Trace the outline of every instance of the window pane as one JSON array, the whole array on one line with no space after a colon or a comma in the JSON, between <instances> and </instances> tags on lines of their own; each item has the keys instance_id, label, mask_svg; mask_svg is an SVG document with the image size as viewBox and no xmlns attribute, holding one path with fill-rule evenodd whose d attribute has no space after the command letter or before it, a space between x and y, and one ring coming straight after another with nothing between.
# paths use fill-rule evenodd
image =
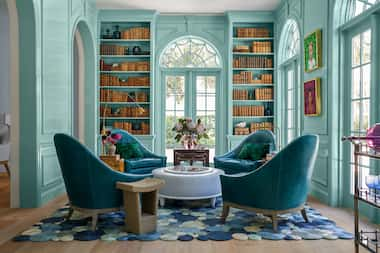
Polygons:
<instances>
[{"instance_id":1,"label":"window pane","mask_svg":"<svg viewBox=\"0 0 380 253\"><path fill-rule=\"evenodd\" d=\"M352 70L352 98L359 98L360 96L360 67L358 67Z\"/></svg>"},{"instance_id":2,"label":"window pane","mask_svg":"<svg viewBox=\"0 0 380 253\"><path fill-rule=\"evenodd\" d=\"M362 67L362 75L363 79L362 88L362 96L365 97L369 97L370 95L370 89L371 71L371 66L372 65L368 64Z\"/></svg>"},{"instance_id":3,"label":"window pane","mask_svg":"<svg viewBox=\"0 0 380 253\"><path fill-rule=\"evenodd\" d=\"M364 64L370 62L371 46L371 31L369 30L362 34L362 64Z\"/></svg>"},{"instance_id":4,"label":"window pane","mask_svg":"<svg viewBox=\"0 0 380 253\"><path fill-rule=\"evenodd\" d=\"M370 101L367 99L362 102L363 108L362 107L363 113L362 111L363 115L361 121L361 131L367 131L368 127L369 129L370 115Z\"/></svg>"},{"instance_id":5,"label":"window pane","mask_svg":"<svg viewBox=\"0 0 380 253\"><path fill-rule=\"evenodd\" d=\"M359 131L360 127L360 101L353 101L352 103L351 110L352 108L351 121L351 130L354 131Z\"/></svg>"},{"instance_id":6,"label":"window pane","mask_svg":"<svg viewBox=\"0 0 380 253\"><path fill-rule=\"evenodd\" d=\"M288 129L287 142L289 143L294 139L295 135L295 130L293 129Z\"/></svg>"},{"instance_id":7,"label":"window pane","mask_svg":"<svg viewBox=\"0 0 380 253\"><path fill-rule=\"evenodd\" d=\"M288 110L287 117L288 117L287 120L287 124L288 128L293 128L293 127L295 124L294 119L295 121L294 116L295 111L293 110Z\"/></svg>"},{"instance_id":8,"label":"window pane","mask_svg":"<svg viewBox=\"0 0 380 253\"><path fill-rule=\"evenodd\" d=\"M360 64L360 34L352 38L352 66L356 66Z\"/></svg>"},{"instance_id":9,"label":"window pane","mask_svg":"<svg viewBox=\"0 0 380 253\"><path fill-rule=\"evenodd\" d=\"M287 100L288 98L288 103L287 107L288 109L293 108L294 108L294 90L288 90L287 94L288 94Z\"/></svg>"},{"instance_id":10,"label":"window pane","mask_svg":"<svg viewBox=\"0 0 380 253\"><path fill-rule=\"evenodd\" d=\"M287 89L292 89L294 86L294 79L293 81L294 72L293 70L289 70L288 72L287 70Z\"/></svg>"},{"instance_id":11,"label":"window pane","mask_svg":"<svg viewBox=\"0 0 380 253\"><path fill-rule=\"evenodd\" d=\"M197 93L200 92L204 93L206 90L206 82L205 77L197 76L196 86L197 92Z\"/></svg>"},{"instance_id":12,"label":"window pane","mask_svg":"<svg viewBox=\"0 0 380 253\"><path fill-rule=\"evenodd\" d=\"M208 94L209 93L215 93L216 83L216 78L213 76L208 76L207 79L207 86L206 86Z\"/></svg>"}]
</instances>

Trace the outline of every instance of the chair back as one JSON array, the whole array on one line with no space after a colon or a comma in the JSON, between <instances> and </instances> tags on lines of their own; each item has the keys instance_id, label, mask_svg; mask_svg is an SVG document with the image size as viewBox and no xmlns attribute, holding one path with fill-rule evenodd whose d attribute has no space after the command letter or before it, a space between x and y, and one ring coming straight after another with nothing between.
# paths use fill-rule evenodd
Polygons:
<instances>
[{"instance_id":1,"label":"chair back","mask_svg":"<svg viewBox=\"0 0 380 253\"><path fill-rule=\"evenodd\" d=\"M239 154L243 146L247 143L257 143L270 144L271 151L275 150L275 137L273 133L271 131L267 130L259 130L249 135L244 139L242 141L233 151L235 155Z\"/></svg>"},{"instance_id":2,"label":"chair back","mask_svg":"<svg viewBox=\"0 0 380 253\"><path fill-rule=\"evenodd\" d=\"M136 138L133 135L126 131L121 129L114 129L110 132L113 134L121 134L122 138L118 143L124 143L122 144L131 143L138 143L139 147L139 149L143 152L144 156L149 153L150 153L150 151L146 149L146 147Z\"/></svg>"},{"instance_id":3,"label":"chair back","mask_svg":"<svg viewBox=\"0 0 380 253\"><path fill-rule=\"evenodd\" d=\"M279 209L295 208L303 204L306 200L308 192L310 179L311 178L319 146L319 137L316 135L305 135L296 139L288 145L272 159L274 161L270 161L277 166L273 166L273 181L275 189L275 202Z\"/></svg>"},{"instance_id":4,"label":"chair back","mask_svg":"<svg viewBox=\"0 0 380 253\"><path fill-rule=\"evenodd\" d=\"M111 170L101 161L88 149L78 141L69 135L63 134L56 134L54 137L54 141L60 166L70 203L77 207L92 209L111 208L121 204L121 193L115 187L115 183L108 176L107 170Z\"/></svg>"}]
</instances>

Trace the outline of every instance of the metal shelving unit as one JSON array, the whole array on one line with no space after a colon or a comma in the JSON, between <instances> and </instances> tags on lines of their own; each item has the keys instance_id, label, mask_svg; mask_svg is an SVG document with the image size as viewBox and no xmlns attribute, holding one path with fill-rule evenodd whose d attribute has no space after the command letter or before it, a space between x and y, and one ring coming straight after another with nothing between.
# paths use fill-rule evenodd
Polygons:
<instances>
[{"instance_id":1,"label":"metal shelving unit","mask_svg":"<svg viewBox=\"0 0 380 253\"><path fill-rule=\"evenodd\" d=\"M342 137L342 141L350 141L354 148L354 209L355 243L355 253L359 253L359 247L360 245L365 248L369 251L375 253L380 252L380 241L379 243L380 235L380 231L376 230L372 231L367 231L359 230L359 201L366 203L377 208L380 208L380 195L377 195L377 193L371 193L368 189L364 188L360 188L359 181L359 171L360 173L359 158L362 157L368 157L374 159L380 159L380 153L373 150L368 147L365 141L370 140L380 140L380 137L369 137L350 136L346 137Z\"/></svg>"}]
</instances>

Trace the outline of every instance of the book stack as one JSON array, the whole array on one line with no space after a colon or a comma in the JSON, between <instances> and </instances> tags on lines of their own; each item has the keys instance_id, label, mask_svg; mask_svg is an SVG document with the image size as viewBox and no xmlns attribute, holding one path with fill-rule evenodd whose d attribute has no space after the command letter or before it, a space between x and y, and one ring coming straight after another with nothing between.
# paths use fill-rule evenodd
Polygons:
<instances>
[{"instance_id":1,"label":"book stack","mask_svg":"<svg viewBox=\"0 0 380 253\"><path fill-rule=\"evenodd\" d=\"M137 123L126 122L120 121L115 121L113 124L113 128L122 129L132 134L137 135L148 135L150 131L150 127L149 123L145 122Z\"/></svg>"},{"instance_id":2,"label":"book stack","mask_svg":"<svg viewBox=\"0 0 380 253\"><path fill-rule=\"evenodd\" d=\"M149 76L146 76L142 77L128 77L127 81L126 82L126 86L150 86L150 78Z\"/></svg>"},{"instance_id":3,"label":"book stack","mask_svg":"<svg viewBox=\"0 0 380 253\"><path fill-rule=\"evenodd\" d=\"M264 106L258 105L260 106L252 105L243 105L245 106L240 105L236 105L234 106L233 107L233 116L264 116Z\"/></svg>"},{"instance_id":4,"label":"book stack","mask_svg":"<svg viewBox=\"0 0 380 253\"><path fill-rule=\"evenodd\" d=\"M100 54L103 55L125 55L126 50L127 52L128 47L119 45L106 45L102 44L100 47Z\"/></svg>"},{"instance_id":5,"label":"book stack","mask_svg":"<svg viewBox=\"0 0 380 253\"><path fill-rule=\"evenodd\" d=\"M240 73L234 74L233 75L233 83L238 84L248 84L253 83L253 73L249 71L241 71Z\"/></svg>"},{"instance_id":6,"label":"book stack","mask_svg":"<svg viewBox=\"0 0 380 253\"><path fill-rule=\"evenodd\" d=\"M100 106L100 113L101 117L137 117L135 118L142 117L149 117L149 108L144 108L144 110L140 110L142 109L134 106L118 107L117 108Z\"/></svg>"},{"instance_id":7,"label":"book stack","mask_svg":"<svg viewBox=\"0 0 380 253\"><path fill-rule=\"evenodd\" d=\"M150 67L150 63L147 61L141 61L139 62L124 62L120 64L120 70L123 71L149 71Z\"/></svg>"},{"instance_id":8,"label":"book stack","mask_svg":"<svg viewBox=\"0 0 380 253\"><path fill-rule=\"evenodd\" d=\"M233 89L233 100L248 100L250 96L249 95L249 91L244 89Z\"/></svg>"},{"instance_id":9,"label":"book stack","mask_svg":"<svg viewBox=\"0 0 380 253\"><path fill-rule=\"evenodd\" d=\"M268 41L256 41L252 42L252 52L255 53L271 53L272 51L272 42Z\"/></svg>"},{"instance_id":10,"label":"book stack","mask_svg":"<svg viewBox=\"0 0 380 253\"><path fill-rule=\"evenodd\" d=\"M235 127L234 129L235 135L248 135L249 133L249 128L245 127L244 128L240 127Z\"/></svg>"},{"instance_id":11,"label":"book stack","mask_svg":"<svg viewBox=\"0 0 380 253\"><path fill-rule=\"evenodd\" d=\"M150 39L150 29L145 27L137 27L133 28L130 28L123 31L122 34L121 38L127 40L132 39L130 40L137 39Z\"/></svg>"},{"instance_id":12,"label":"book stack","mask_svg":"<svg viewBox=\"0 0 380 253\"><path fill-rule=\"evenodd\" d=\"M269 29L265 28L237 28L237 37L242 38L253 38L258 37L260 38L265 37L270 37L270 33Z\"/></svg>"},{"instance_id":13,"label":"book stack","mask_svg":"<svg viewBox=\"0 0 380 253\"><path fill-rule=\"evenodd\" d=\"M100 77L100 86L118 86L120 85L119 80L120 79L116 76L114 76L106 74L101 74Z\"/></svg>"},{"instance_id":14,"label":"book stack","mask_svg":"<svg viewBox=\"0 0 380 253\"><path fill-rule=\"evenodd\" d=\"M150 78L149 76L129 77L125 80L126 79L119 79L119 77L107 74L101 74L100 77L100 86L150 86Z\"/></svg>"},{"instance_id":15,"label":"book stack","mask_svg":"<svg viewBox=\"0 0 380 253\"><path fill-rule=\"evenodd\" d=\"M261 83L270 84L274 83L273 82L273 75L271 74L262 74L260 80Z\"/></svg>"},{"instance_id":16,"label":"book stack","mask_svg":"<svg viewBox=\"0 0 380 253\"><path fill-rule=\"evenodd\" d=\"M273 98L273 89L271 88L260 88L255 90L255 100L272 100Z\"/></svg>"},{"instance_id":17,"label":"book stack","mask_svg":"<svg viewBox=\"0 0 380 253\"><path fill-rule=\"evenodd\" d=\"M273 66L273 61L271 57L259 56L238 56L240 57L235 57L233 60L233 67L236 68L272 68Z\"/></svg>"},{"instance_id":18,"label":"book stack","mask_svg":"<svg viewBox=\"0 0 380 253\"><path fill-rule=\"evenodd\" d=\"M271 122L251 122L250 127L250 131L251 133L255 132L259 130L266 130L273 131L273 123Z\"/></svg>"},{"instance_id":19,"label":"book stack","mask_svg":"<svg viewBox=\"0 0 380 253\"><path fill-rule=\"evenodd\" d=\"M236 45L235 47L234 45L233 52L243 52L247 53L250 52L250 49L248 45Z\"/></svg>"},{"instance_id":20,"label":"book stack","mask_svg":"<svg viewBox=\"0 0 380 253\"><path fill-rule=\"evenodd\" d=\"M108 90L101 90L100 93L100 101L103 102L148 102L148 94L145 92L140 91L132 92L110 90L106 89Z\"/></svg>"}]
</instances>

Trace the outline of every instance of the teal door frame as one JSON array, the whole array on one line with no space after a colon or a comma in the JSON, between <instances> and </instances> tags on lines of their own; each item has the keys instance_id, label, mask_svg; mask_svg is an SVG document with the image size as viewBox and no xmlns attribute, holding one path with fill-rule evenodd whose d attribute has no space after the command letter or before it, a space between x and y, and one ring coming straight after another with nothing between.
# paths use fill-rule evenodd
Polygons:
<instances>
[{"instance_id":1,"label":"teal door frame","mask_svg":"<svg viewBox=\"0 0 380 253\"><path fill-rule=\"evenodd\" d=\"M215 154L220 154L223 150L219 142L223 137L223 133L218 129L217 125L221 124L220 120L222 117L222 110L218 110L218 108L221 108L222 100L222 96L221 94L222 90L220 77L221 73L221 68L161 68L161 87L160 91L161 95L161 108L160 112L158 112L160 116L158 125L160 126L162 137L160 143L156 146L158 146L158 152L165 155L165 149L166 131L165 122L166 114L165 116L166 106L166 76L185 76L185 95L185 105L185 117L187 116L195 120L196 114L196 84L195 86L197 76L216 76L216 102L215 115L216 119L215 136Z\"/></svg>"},{"instance_id":2,"label":"teal door frame","mask_svg":"<svg viewBox=\"0 0 380 253\"><path fill-rule=\"evenodd\" d=\"M342 87L344 95L343 108L343 131L342 136L347 136L351 134L351 118L352 114L351 103L352 81L352 75L351 71L352 67L352 38L357 35L369 29L371 30L371 69L370 92L370 116L369 125L372 125L380 120L378 105L379 101L379 89L377 85L380 76L379 71L379 52L378 48L380 40L379 33L379 25L378 25L375 17L359 23L352 27L343 31L343 48L345 65L343 68L342 83ZM342 184L341 191L343 206L353 208L353 195L351 192L351 176L350 159L352 150L350 143L344 143L342 150L342 171L341 180ZM360 210L364 215L370 218L370 220L378 222L380 217L379 212L375 208L364 203L360 202L359 204ZM379 174L379 162L372 159L370 162L370 173Z\"/></svg>"}]
</instances>

